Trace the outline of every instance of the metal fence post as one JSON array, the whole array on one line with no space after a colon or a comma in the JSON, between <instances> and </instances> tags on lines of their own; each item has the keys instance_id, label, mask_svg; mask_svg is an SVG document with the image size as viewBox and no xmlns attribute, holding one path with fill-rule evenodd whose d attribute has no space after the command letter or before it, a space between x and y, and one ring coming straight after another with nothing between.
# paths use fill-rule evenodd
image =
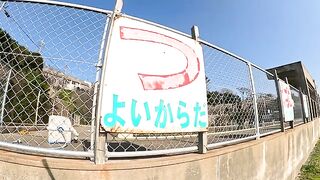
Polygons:
<instances>
[{"instance_id":1,"label":"metal fence post","mask_svg":"<svg viewBox=\"0 0 320 180\"><path fill-rule=\"evenodd\" d=\"M309 119L308 117L307 122L309 122L313 120L313 114L312 110L313 104L312 106L312 101L310 93L309 85L308 84L306 85L307 91L308 103L309 107L308 112L309 110Z\"/></svg>"},{"instance_id":2,"label":"metal fence post","mask_svg":"<svg viewBox=\"0 0 320 180\"><path fill-rule=\"evenodd\" d=\"M315 96L316 100L315 98L316 104L316 117L319 117L320 116L319 107L320 109L319 98L317 89L317 85L315 80L313 80L313 81L315 85L315 94L316 98Z\"/></svg>"},{"instance_id":3,"label":"metal fence post","mask_svg":"<svg viewBox=\"0 0 320 180\"><path fill-rule=\"evenodd\" d=\"M252 66L250 62L247 62L247 63L249 70L250 81L252 90L253 100L253 104L255 120L255 126L257 139L261 138L260 137L259 120L259 115L257 101L256 91L255 86L253 74L252 70Z\"/></svg>"},{"instance_id":4,"label":"metal fence post","mask_svg":"<svg viewBox=\"0 0 320 180\"><path fill-rule=\"evenodd\" d=\"M36 112L35 116L35 120L34 125L37 126L38 116L38 112L40 101L41 90L39 89L37 97Z\"/></svg>"},{"instance_id":5,"label":"metal fence post","mask_svg":"<svg viewBox=\"0 0 320 180\"><path fill-rule=\"evenodd\" d=\"M4 118L3 119L4 115L4 112L6 100L8 88L9 84L12 71L12 69L10 69L6 83L6 85L4 91L2 103L1 112L1 120L0 118L1 122L1 126L3 126Z\"/></svg>"},{"instance_id":6,"label":"metal fence post","mask_svg":"<svg viewBox=\"0 0 320 180\"><path fill-rule=\"evenodd\" d=\"M204 132L198 132L198 152L202 154L206 153L207 151L207 133L206 131Z\"/></svg>"},{"instance_id":7,"label":"metal fence post","mask_svg":"<svg viewBox=\"0 0 320 180\"><path fill-rule=\"evenodd\" d=\"M96 67L96 77L94 85L93 99L92 112L91 124L90 135L91 133L90 142L90 146L92 152L94 148L95 134L95 124L96 114L97 104L97 100L99 85L100 82L99 81L101 74L102 63L104 55L105 48L107 40L106 36L107 34L108 26L109 22L109 18L107 18L106 21L103 34L102 41L100 48L99 56L98 61Z\"/></svg>"},{"instance_id":8,"label":"metal fence post","mask_svg":"<svg viewBox=\"0 0 320 180\"><path fill-rule=\"evenodd\" d=\"M303 88L299 87L299 92L301 104L302 110L302 114L303 122L306 123L306 119L305 108L307 107L304 107L303 95L305 94L302 93L302 89Z\"/></svg>"},{"instance_id":9,"label":"metal fence post","mask_svg":"<svg viewBox=\"0 0 320 180\"><path fill-rule=\"evenodd\" d=\"M280 90L280 87L278 79L279 79L277 73L277 72L275 69L273 73L274 74L274 78L276 87L276 89L279 99L279 115L281 130L283 132L285 131L284 122L283 109L281 101L282 97Z\"/></svg>"},{"instance_id":10,"label":"metal fence post","mask_svg":"<svg viewBox=\"0 0 320 180\"><path fill-rule=\"evenodd\" d=\"M207 132L205 131L203 132L198 132L198 152L202 154L206 153L207 151ZM191 29L191 33L192 37L195 41L199 42L199 30L197 26L193 26Z\"/></svg>"},{"instance_id":11,"label":"metal fence post","mask_svg":"<svg viewBox=\"0 0 320 180\"><path fill-rule=\"evenodd\" d=\"M3 9L6 3L7 2L2 2L0 6L0 11Z\"/></svg>"},{"instance_id":12,"label":"metal fence post","mask_svg":"<svg viewBox=\"0 0 320 180\"><path fill-rule=\"evenodd\" d=\"M108 24L108 28L107 32L108 32L106 45L101 72L99 87L99 89L97 99L97 108L95 122L95 137L94 156L94 160L95 164L104 164L107 158L106 142L107 134L106 132L101 132L100 122L102 118L101 113L103 94L103 89L106 82L105 83L106 71L106 62L108 58L108 54L110 47L113 27L117 16L118 16L121 11L123 5L123 1L121 0L116 0L116 2L115 7Z\"/></svg>"}]
</instances>

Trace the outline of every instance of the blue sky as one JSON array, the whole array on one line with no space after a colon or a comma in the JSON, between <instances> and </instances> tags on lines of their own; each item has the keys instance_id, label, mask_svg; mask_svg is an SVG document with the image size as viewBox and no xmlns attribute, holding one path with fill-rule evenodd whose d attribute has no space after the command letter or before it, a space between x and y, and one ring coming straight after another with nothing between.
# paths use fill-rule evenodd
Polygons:
<instances>
[{"instance_id":1,"label":"blue sky","mask_svg":"<svg viewBox=\"0 0 320 180\"><path fill-rule=\"evenodd\" d=\"M316 0L302 1L304 0L243 0L239 1L235 0L175 0L149 1L151 0L124 0L124 4L123 13L146 19L184 32L189 33L191 25L197 25L200 30L200 34L201 38L230 51L254 63L263 68L268 68L296 61L302 60L316 81L320 84L320 72L319 68L320 52L320 1ZM63 0L63 1L91 6L106 9L112 9L115 1L96 0L92 1L84 0Z\"/></svg>"}]
</instances>

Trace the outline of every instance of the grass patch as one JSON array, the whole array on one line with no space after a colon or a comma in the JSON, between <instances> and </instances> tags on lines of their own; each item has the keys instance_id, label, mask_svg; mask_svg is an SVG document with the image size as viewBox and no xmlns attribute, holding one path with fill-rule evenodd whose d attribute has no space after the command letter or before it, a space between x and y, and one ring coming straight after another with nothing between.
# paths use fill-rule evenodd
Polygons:
<instances>
[{"instance_id":1,"label":"grass patch","mask_svg":"<svg viewBox=\"0 0 320 180\"><path fill-rule=\"evenodd\" d=\"M320 180L320 141L318 141L306 164L303 165L300 172L299 179L302 180Z\"/></svg>"}]
</instances>

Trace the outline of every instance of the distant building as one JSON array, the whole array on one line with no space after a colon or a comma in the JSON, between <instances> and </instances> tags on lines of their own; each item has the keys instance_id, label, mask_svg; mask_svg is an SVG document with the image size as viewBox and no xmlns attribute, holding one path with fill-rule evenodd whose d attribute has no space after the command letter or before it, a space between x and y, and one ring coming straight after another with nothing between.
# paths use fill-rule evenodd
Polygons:
<instances>
[{"instance_id":1,"label":"distant building","mask_svg":"<svg viewBox=\"0 0 320 180\"><path fill-rule=\"evenodd\" d=\"M43 69L43 73L47 80L50 85L50 86L62 88L68 90L73 90L71 91L78 90L91 90L92 86L92 83L78 79L72 76L68 75L49 67L44 67Z\"/></svg>"},{"instance_id":2,"label":"distant building","mask_svg":"<svg viewBox=\"0 0 320 180\"><path fill-rule=\"evenodd\" d=\"M93 105L92 96L93 98L93 87L92 83L85 81L79 79L61 72L55 69L48 67L43 67L43 74L47 81L50 87L50 89L48 93L52 103L52 107L51 114L56 115L62 116L70 118L73 125L88 124L91 120L91 112ZM63 90L69 90L68 94L68 98L64 99Z\"/></svg>"},{"instance_id":3,"label":"distant building","mask_svg":"<svg viewBox=\"0 0 320 180\"><path fill-rule=\"evenodd\" d=\"M288 80L289 84L290 84L296 88L299 89L301 88L302 92L308 96L310 111L312 118L319 117L319 96L317 92L317 87L315 81L310 74L307 69L302 63L301 61L300 61L272 68L266 70L272 73L276 70L279 78L285 81L286 77Z\"/></svg>"}]
</instances>

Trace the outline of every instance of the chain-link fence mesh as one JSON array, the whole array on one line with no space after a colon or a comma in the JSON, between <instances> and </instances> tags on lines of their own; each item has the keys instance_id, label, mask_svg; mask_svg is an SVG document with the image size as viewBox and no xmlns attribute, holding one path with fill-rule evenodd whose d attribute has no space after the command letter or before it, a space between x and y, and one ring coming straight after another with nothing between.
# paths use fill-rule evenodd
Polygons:
<instances>
[{"instance_id":1,"label":"chain-link fence mesh","mask_svg":"<svg viewBox=\"0 0 320 180\"><path fill-rule=\"evenodd\" d=\"M299 90L298 90L292 86L290 85L291 94L294 104L294 108L293 106L294 112L294 123L295 125L300 124L304 122L303 119L303 112L301 99Z\"/></svg>"},{"instance_id":2,"label":"chain-link fence mesh","mask_svg":"<svg viewBox=\"0 0 320 180\"><path fill-rule=\"evenodd\" d=\"M236 58L207 45L203 44L204 57L205 65L207 88L208 116L209 116L208 139L208 144L211 144L243 138L255 135L255 128L252 89L248 64Z\"/></svg>"},{"instance_id":3,"label":"chain-link fence mesh","mask_svg":"<svg viewBox=\"0 0 320 180\"><path fill-rule=\"evenodd\" d=\"M108 18L108 14L82 9L50 4L6 1L0 1L0 126L0 142L10 143L35 147L77 151L88 151L93 149L95 111L96 105L94 101L98 90L97 65L101 65L103 59L105 44L103 44ZM276 89L274 76L229 53L216 47L201 41L204 55L207 89L208 121L208 144L210 145L255 137L257 132L255 120L258 120L261 135L281 130L280 118L279 98ZM129 133L107 133L106 149L110 152L125 152L171 150L185 148L195 148L198 144L198 133L143 133L135 134ZM303 123L301 99L299 91L292 87L291 89L294 106L295 124ZM290 127L287 121L284 126ZM256 98L256 106L254 102L254 94ZM255 116L255 106L257 111Z\"/></svg>"},{"instance_id":4,"label":"chain-link fence mesh","mask_svg":"<svg viewBox=\"0 0 320 180\"><path fill-rule=\"evenodd\" d=\"M279 99L276 88L275 79L273 75L267 72L261 70L256 67L253 67L253 76L255 84L255 89L257 98L257 102L260 133L261 134L269 133L270 132L281 129L280 118Z\"/></svg>"},{"instance_id":5,"label":"chain-link fence mesh","mask_svg":"<svg viewBox=\"0 0 320 180\"><path fill-rule=\"evenodd\" d=\"M90 145L92 114L94 106L93 99L96 80L96 65L98 61L102 38L107 19L106 14L62 6L22 2L10 2L0 1L0 44L1 102L1 126L0 141L4 142L30 146L77 151L89 151Z\"/></svg>"},{"instance_id":6,"label":"chain-link fence mesh","mask_svg":"<svg viewBox=\"0 0 320 180\"><path fill-rule=\"evenodd\" d=\"M142 133L144 134L109 133L107 137L108 141L108 152L123 152L146 151L157 151L175 149L179 148L183 148L197 146L198 142L197 133Z\"/></svg>"}]
</instances>

